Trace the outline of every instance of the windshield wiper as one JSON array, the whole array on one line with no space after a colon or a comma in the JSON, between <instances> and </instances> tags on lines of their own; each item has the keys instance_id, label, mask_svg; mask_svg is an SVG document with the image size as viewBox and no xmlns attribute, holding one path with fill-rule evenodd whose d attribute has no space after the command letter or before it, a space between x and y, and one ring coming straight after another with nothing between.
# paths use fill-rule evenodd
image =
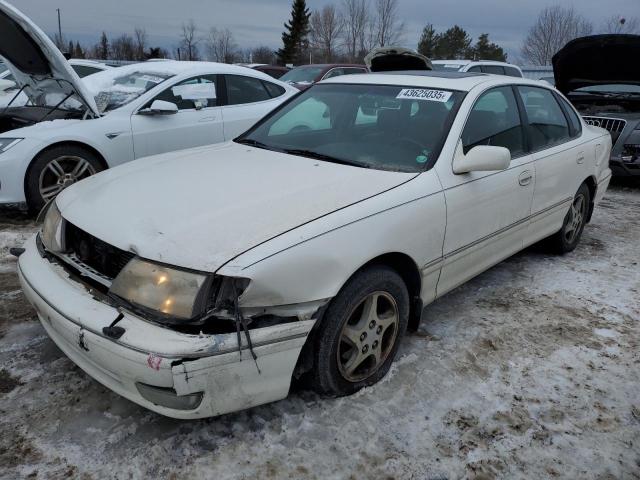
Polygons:
<instances>
[{"instance_id":1,"label":"windshield wiper","mask_svg":"<svg viewBox=\"0 0 640 480\"><path fill-rule=\"evenodd\" d=\"M288 154L297 155L309 158L340 164L359 167L364 168L371 168L371 166L365 163L337 158L332 156L309 150L303 149L284 149L283 152Z\"/></svg>"},{"instance_id":2,"label":"windshield wiper","mask_svg":"<svg viewBox=\"0 0 640 480\"><path fill-rule=\"evenodd\" d=\"M264 143L253 139L246 138L243 138L239 139L235 139L234 142L245 145L247 145L268 150L276 151L280 151L280 150Z\"/></svg>"}]
</instances>

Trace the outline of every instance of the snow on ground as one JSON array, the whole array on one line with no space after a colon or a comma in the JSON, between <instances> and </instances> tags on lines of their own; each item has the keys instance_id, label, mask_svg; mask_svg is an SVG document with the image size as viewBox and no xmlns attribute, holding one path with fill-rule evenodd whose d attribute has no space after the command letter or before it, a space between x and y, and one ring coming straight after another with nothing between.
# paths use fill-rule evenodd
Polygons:
<instances>
[{"instance_id":1,"label":"snow on ground","mask_svg":"<svg viewBox=\"0 0 640 480\"><path fill-rule=\"evenodd\" d=\"M346 398L326 399L299 388L283 401L234 414L198 421L175 421L147 411L103 388L71 363L46 336L20 292L8 247L36 229L31 221L17 219L0 221L0 478L318 478L322 479L363 478L433 479L474 478L560 478L601 479L640 478L640 188L613 186L586 231L576 252L559 258L533 247L499 265L431 305L419 332L407 336L389 375L377 385Z\"/></svg>"}]
</instances>

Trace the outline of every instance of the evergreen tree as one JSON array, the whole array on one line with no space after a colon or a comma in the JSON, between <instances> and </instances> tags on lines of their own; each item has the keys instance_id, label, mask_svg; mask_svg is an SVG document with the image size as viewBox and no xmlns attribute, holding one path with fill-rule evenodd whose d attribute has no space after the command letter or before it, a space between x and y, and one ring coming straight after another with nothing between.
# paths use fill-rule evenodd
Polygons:
<instances>
[{"instance_id":1,"label":"evergreen tree","mask_svg":"<svg viewBox=\"0 0 640 480\"><path fill-rule=\"evenodd\" d=\"M308 37L310 30L310 18L311 14L306 5L306 0L293 0L291 15L291 20L285 24L285 30L282 35L283 46L277 53L279 63L284 65L290 63L297 64L304 63L307 52L309 48Z\"/></svg>"},{"instance_id":2,"label":"evergreen tree","mask_svg":"<svg viewBox=\"0 0 640 480\"><path fill-rule=\"evenodd\" d=\"M77 41L75 46L74 51L73 57L76 58L82 59L85 58L85 53L78 41Z\"/></svg>"},{"instance_id":3,"label":"evergreen tree","mask_svg":"<svg viewBox=\"0 0 640 480\"><path fill-rule=\"evenodd\" d=\"M99 42L98 53L99 58L105 60L109 58L109 55L110 47L108 39L106 33L103 31Z\"/></svg>"},{"instance_id":4,"label":"evergreen tree","mask_svg":"<svg viewBox=\"0 0 640 480\"><path fill-rule=\"evenodd\" d=\"M495 43L489 41L488 33L483 33L478 37L478 41L473 48L473 58L479 60L489 60L506 61L507 56L504 51L503 48Z\"/></svg>"},{"instance_id":5,"label":"evergreen tree","mask_svg":"<svg viewBox=\"0 0 640 480\"><path fill-rule=\"evenodd\" d=\"M417 51L428 58L433 58L435 54L435 50L437 45L439 41L440 35L437 34L432 24L427 24L424 28L422 33L417 47Z\"/></svg>"},{"instance_id":6,"label":"evergreen tree","mask_svg":"<svg viewBox=\"0 0 640 480\"><path fill-rule=\"evenodd\" d=\"M74 52L74 46L72 41L70 40L69 42L65 53L71 56L73 56Z\"/></svg>"},{"instance_id":7,"label":"evergreen tree","mask_svg":"<svg viewBox=\"0 0 640 480\"><path fill-rule=\"evenodd\" d=\"M439 36L439 40L436 47L434 57L441 59L462 59L468 56L470 49L472 40L464 29L456 25Z\"/></svg>"}]
</instances>

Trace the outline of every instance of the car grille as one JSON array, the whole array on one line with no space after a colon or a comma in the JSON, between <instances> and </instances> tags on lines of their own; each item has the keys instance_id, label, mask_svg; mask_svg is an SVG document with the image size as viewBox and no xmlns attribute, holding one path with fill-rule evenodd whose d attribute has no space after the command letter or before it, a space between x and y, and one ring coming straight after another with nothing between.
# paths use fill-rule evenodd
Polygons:
<instances>
[{"instance_id":1,"label":"car grille","mask_svg":"<svg viewBox=\"0 0 640 480\"><path fill-rule=\"evenodd\" d=\"M65 245L67 250L71 253L70 257L80 261L86 266L90 267L104 277L111 279L115 278L124 267L134 256L134 254L117 248L91 235L72 224L68 222L65 225Z\"/></svg>"},{"instance_id":2,"label":"car grille","mask_svg":"<svg viewBox=\"0 0 640 480\"><path fill-rule=\"evenodd\" d=\"M611 118L607 117L589 116L583 116L583 118L587 124L603 128L609 131L611 135L612 139L612 144L616 145L615 144L618 138L624 129L626 125L626 121L622 119Z\"/></svg>"}]
</instances>

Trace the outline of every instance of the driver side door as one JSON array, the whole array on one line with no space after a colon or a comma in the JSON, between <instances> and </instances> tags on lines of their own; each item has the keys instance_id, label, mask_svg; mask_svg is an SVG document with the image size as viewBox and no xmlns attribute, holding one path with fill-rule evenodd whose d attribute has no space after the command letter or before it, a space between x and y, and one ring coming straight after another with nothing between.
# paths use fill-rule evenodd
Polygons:
<instances>
[{"instance_id":1,"label":"driver side door","mask_svg":"<svg viewBox=\"0 0 640 480\"><path fill-rule=\"evenodd\" d=\"M216 143L224 141L224 128L221 110L218 99L218 75L201 75L181 81L169 87L152 99L132 115L131 122L133 137L135 158L143 157L167 152ZM150 114L146 111L156 99L173 103L178 106L178 112L171 114Z\"/></svg>"},{"instance_id":2,"label":"driver side door","mask_svg":"<svg viewBox=\"0 0 640 480\"><path fill-rule=\"evenodd\" d=\"M437 162L435 167L444 189L447 211L446 233L443 245L443 264L437 290L438 297L523 248L532 206L535 178L534 158L529 152L523 121L516 97L511 86L491 88L482 94L476 101L470 112L454 155L464 155L475 146L482 145L499 146L508 148L512 158L508 168L500 171L478 171L454 175L451 162Z\"/></svg>"}]
</instances>

